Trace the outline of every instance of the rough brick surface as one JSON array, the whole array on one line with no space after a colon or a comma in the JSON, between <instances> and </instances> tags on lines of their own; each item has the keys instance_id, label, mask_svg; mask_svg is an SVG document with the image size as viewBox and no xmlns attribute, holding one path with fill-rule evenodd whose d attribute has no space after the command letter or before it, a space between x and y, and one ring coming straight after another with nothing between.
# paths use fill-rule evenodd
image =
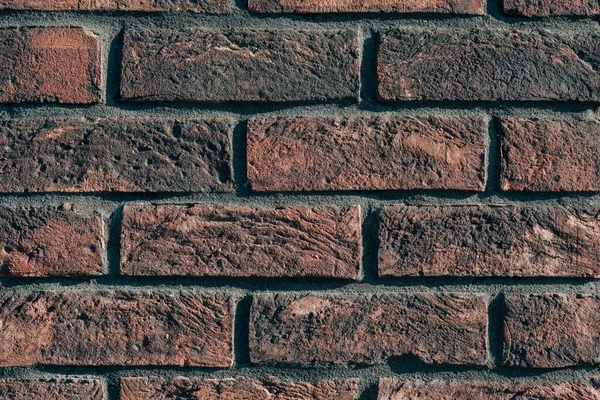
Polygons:
<instances>
[{"instance_id":1,"label":"rough brick surface","mask_svg":"<svg viewBox=\"0 0 600 400\"><path fill-rule=\"evenodd\" d=\"M248 5L250 11L265 13L301 13L305 14L345 12L382 12L405 13L439 13L462 14L484 14L485 0L394 0L390 1L384 0L371 0L367 1L349 0L338 0L322 1L312 0L308 1L296 0L249 0Z\"/></svg>"},{"instance_id":2,"label":"rough brick surface","mask_svg":"<svg viewBox=\"0 0 600 400\"><path fill-rule=\"evenodd\" d=\"M430 276L585 276L600 277L600 213L593 209L571 211L561 207L489 206L397 206L386 208L382 215L379 231L379 274L385 276L423 275Z\"/></svg>"},{"instance_id":3,"label":"rough brick surface","mask_svg":"<svg viewBox=\"0 0 600 400\"><path fill-rule=\"evenodd\" d=\"M468 118L406 118L370 118L339 119L331 118L259 119L249 121L247 146L248 178L252 189L256 191L301 191L411 189L456 189L482 191L485 184L485 166L486 134L484 124L481 120Z\"/></svg>"},{"instance_id":4,"label":"rough brick surface","mask_svg":"<svg viewBox=\"0 0 600 400\"><path fill-rule=\"evenodd\" d=\"M501 152L502 156L501 173L501 186L503 190L550 191L554 192L569 191L600 191L600 157L596 150L600 144L600 126L599 122L577 121L558 121L523 119L502 119L501 124Z\"/></svg>"},{"instance_id":5,"label":"rough brick surface","mask_svg":"<svg viewBox=\"0 0 600 400\"><path fill-rule=\"evenodd\" d=\"M579 16L587 16L594 15L600 12L600 6L598 0L504 0L504 12L510 15L532 17L540 17L564 15Z\"/></svg>"},{"instance_id":6,"label":"rough brick surface","mask_svg":"<svg viewBox=\"0 0 600 400\"><path fill-rule=\"evenodd\" d=\"M6 292L0 294L0 366L24 366L37 364L52 365L86 365L91 366L114 365L158 365L228 367L232 362L232 319L233 307L231 298L211 295L141 293L117 291L100 292L94 291L68 291L59 293L47 292L38 292L28 295Z\"/></svg>"},{"instance_id":7,"label":"rough brick surface","mask_svg":"<svg viewBox=\"0 0 600 400\"><path fill-rule=\"evenodd\" d=\"M592 34L581 35L565 38L544 33L506 32L497 32L482 30L460 30L452 31L409 32L405 30L382 35L378 55L378 96L385 101L427 100L488 101L496 100L531 101L600 101L600 75L598 71L598 38Z\"/></svg>"},{"instance_id":8,"label":"rough brick surface","mask_svg":"<svg viewBox=\"0 0 600 400\"><path fill-rule=\"evenodd\" d=\"M127 192L154 191L180 192L197 191L231 191L230 143L230 125L223 122L174 122L145 119L100 119L96 120L74 119L0 120L0 151L3 151L0 163L3 178L0 182L0 192L106 192L110 191Z\"/></svg>"},{"instance_id":9,"label":"rough brick surface","mask_svg":"<svg viewBox=\"0 0 600 400\"><path fill-rule=\"evenodd\" d=\"M503 365L537 368L557 368L571 366L596 364L600 355L600 322L598 318L600 311L600 299L596 296L564 295L554 294L524 295L513 294L505 296L504 337Z\"/></svg>"},{"instance_id":10,"label":"rough brick surface","mask_svg":"<svg viewBox=\"0 0 600 400\"><path fill-rule=\"evenodd\" d=\"M394 379L381 379L379 385L378 400L397 400L414 399L445 400L449 399L458 400L484 399L489 400L569 400L573 399L584 400L597 400L600 396L600 384L597 380L573 382L554 382L542 384L519 383L503 384L495 382L452 382L438 381L434 383L425 383L421 381L402 381Z\"/></svg>"},{"instance_id":11,"label":"rough brick surface","mask_svg":"<svg viewBox=\"0 0 600 400\"><path fill-rule=\"evenodd\" d=\"M0 29L0 103L47 102L70 103L96 103L102 100L101 83L101 43L99 37L84 29L73 27L11 27Z\"/></svg>"},{"instance_id":12,"label":"rough brick surface","mask_svg":"<svg viewBox=\"0 0 600 400\"><path fill-rule=\"evenodd\" d=\"M351 379L327 380L316 383L284 381L276 378L263 378L259 379L243 377L220 379L194 379L179 377L169 380L159 377L135 377L121 379L121 400L176 399L229 400L237 399L252 400L328 400L332 399L341 400L356 400L358 396L358 381Z\"/></svg>"},{"instance_id":13,"label":"rough brick surface","mask_svg":"<svg viewBox=\"0 0 600 400\"><path fill-rule=\"evenodd\" d=\"M359 275L361 253L360 210L358 206L339 208L315 208L293 207L273 209L227 206L197 206L192 207L172 206L125 206L123 213L123 225L121 239L121 272L128 275L256 276L299 276L355 278Z\"/></svg>"},{"instance_id":14,"label":"rough brick surface","mask_svg":"<svg viewBox=\"0 0 600 400\"><path fill-rule=\"evenodd\" d=\"M315 363L334 364L376 364L385 362L389 357L414 356L426 363L447 364L484 365L486 357L486 302L483 298L447 294L431 295L383 296L350 298L303 296L282 294L280 295L255 297L251 312L250 339L250 355L252 363L282 363L308 365Z\"/></svg>"},{"instance_id":15,"label":"rough brick surface","mask_svg":"<svg viewBox=\"0 0 600 400\"><path fill-rule=\"evenodd\" d=\"M170 12L185 11L215 13L224 13L228 11L229 7L227 1L221 0L0 0L0 9L33 10L118 10L125 11Z\"/></svg>"},{"instance_id":16,"label":"rough brick surface","mask_svg":"<svg viewBox=\"0 0 600 400\"><path fill-rule=\"evenodd\" d=\"M103 400L103 389L101 384L98 380L78 379L38 380L27 380L5 379L0 381L0 398L14 400Z\"/></svg>"},{"instance_id":17,"label":"rough brick surface","mask_svg":"<svg viewBox=\"0 0 600 400\"><path fill-rule=\"evenodd\" d=\"M103 273L102 252L104 245L102 222L101 217L87 215L67 209L47 207L42 208L16 209L0 207L0 276L21 276L98 275Z\"/></svg>"},{"instance_id":18,"label":"rough brick surface","mask_svg":"<svg viewBox=\"0 0 600 400\"><path fill-rule=\"evenodd\" d=\"M122 67L121 96L124 100L141 101L174 101L234 102L263 101L285 102L298 101L328 101L357 98L359 84L358 39L356 32L348 31L335 32L327 31L272 31L240 30L221 32L197 30L193 31L126 31L124 38L124 51Z\"/></svg>"}]
</instances>

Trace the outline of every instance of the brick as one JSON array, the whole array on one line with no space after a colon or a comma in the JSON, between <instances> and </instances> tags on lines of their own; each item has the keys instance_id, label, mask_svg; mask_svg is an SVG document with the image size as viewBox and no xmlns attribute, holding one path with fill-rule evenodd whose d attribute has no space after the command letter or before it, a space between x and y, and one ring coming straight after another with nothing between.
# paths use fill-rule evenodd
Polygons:
<instances>
[{"instance_id":1,"label":"brick","mask_svg":"<svg viewBox=\"0 0 600 400\"><path fill-rule=\"evenodd\" d=\"M4 399L19 400L103 400L103 389L101 383L97 380L80 379L28 380L4 379L0 381L0 398Z\"/></svg>"},{"instance_id":2,"label":"brick","mask_svg":"<svg viewBox=\"0 0 600 400\"><path fill-rule=\"evenodd\" d=\"M384 101L429 100L479 101L600 101L599 48L598 37L592 34L563 37L547 33L501 32L482 30L459 30L452 31L417 32L397 31L382 35L378 53L378 96Z\"/></svg>"},{"instance_id":3,"label":"brick","mask_svg":"<svg viewBox=\"0 0 600 400\"><path fill-rule=\"evenodd\" d=\"M81 104L96 103L102 101L101 78L101 43L99 37L85 29L73 27L10 27L0 29L0 99L0 103L62 103Z\"/></svg>"},{"instance_id":4,"label":"brick","mask_svg":"<svg viewBox=\"0 0 600 400\"><path fill-rule=\"evenodd\" d=\"M239 377L235 378L213 379L177 377L170 380L160 377L135 377L121 379L121 400L174 399L228 400L233 399L256 400L328 400L332 399L341 400L358 400L358 383L356 379L347 379L325 380L317 383L284 381L274 377L260 378Z\"/></svg>"},{"instance_id":5,"label":"brick","mask_svg":"<svg viewBox=\"0 0 600 400\"><path fill-rule=\"evenodd\" d=\"M65 291L61 292L36 292L29 295L9 292L0 294L0 366L57 365L90 366L120 365L135 366L156 365L183 366L228 367L232 365L232 337L233 307L231 298L213 295L143 293L119 291L86 292L80 291Z\"/></svg>"},{"instance_id":6,"label":"brick","mask_svg":"<svg viewBox=\"0 0 600 400\"><path fill-rule=\"evenodd\" d=\"M176 31L157 31L127 31L124 36L124 49L121 79L121 96L123 100L138 101L262 102L327 101L357 99L359 84L359 54L357 33L352 31L331 32L327 31L278 31L238 30L219 32L198 30Z\"/></svg>"},{"instance_id":7,"label":"brick","mask_svg":"<svg viewBox=\"0 0 600 400\"><path fill-rule=\"evenodd\" d=\"M330 207L316 208L290 207L275 209L211 205L197 206L124 206L121 240L121 273L128 275L180 275L203 276L284 277L310 276L315 277L357 278L360 272L361 252L360 210L358 206L337 208Z\"/></svg>"},{"instance_id":8,"label":"brick","mask_svg":"<svg viewBox=\"0 0 600 400\"><path fill-rule=\"evenodd\" d=\"M251 188L256 191L298 191L365 190L450 189L483 191L485 184L486 129L482 120L475 118L415 118L409 117L385 118L358 118L346 119L320 117L314 118L279 119L255 119L248 122L247 169Z\"/></svg>"},{"instance_id":9,"label":"brick","mask_svg":"<svg viewBox=\"0 0 600 400\"><path fill-rule=\"evenodd\" d=\"M600 299L596 296L548 294L537 294L523 295L511 294L504 297L504 331L503 364L511 366L541 368L559 368L568 366L597 364L600 353Z\"/></svg>"},{"instance_id":10,"label":"brick","mask_svg":"<svg viewBox=\"0 0 600 400\"><path fill-rule=\"evenodd\" d=\"M438 381L427 383L419 380L413 381L402 381L395 379L385 378L380 380L378 396L378 400L424 399L435 400L444 400L448 399L459 400L484 399L493 400L528 400L532 399L543 400L573 399L586 400L595 400L600 398L600 383L594 378L589 381L567 382L553 382L537 384L515 382L507 384L495 382L456 382Z\"/></svg>"},{"instance_id":11,"label":"brick","mask_svg":"<svg viewBox=\"0 0 600 400\"><path fill-rule=\"evenodd\" d=\"M391 1L383 0L373 0L365 2L353 0L335 0L326 2L293 0L249 0L248 5L250 11L264 13L299 13L304 14L350 12L380 12L403 13L433 13L456 14L472 14L481 15L485 12L483 0L395 0Z\"/></svg>"},{"instance_id":12,"label":"brick","mask_svg":"<svg viewBox=\"0 0 600 400\"><path fill-rule=\"evenodd\" d=\"M102 252L104 245L102 221L99 216L86 215L69 209L52 207L11 209L6 207L0 207L0 276L33 277L69 275L73 276L90 275L99 275L103 273Z\"/></svg>"},{"instance_id":13,"label":"brick","mask_svg":"<svg viewBox=\"0 0 600 400\"><path fill-rule=\"evenodd\" d=\"M596 210L569 210L563 207L493 206L397 206L384 209L379 230L379 276L462 276L581 277L600 277L600 213Z\"/></svg>"},{"instance_id":14,"label":"brick","mask_svg":"<svg viewBox=\"0 0 600 400\"><path fill-rule=\"evenodd\" d=\"M538 191L553 192L576 191L600 191L600 157L595 150L600 144L600 124L596 122L580 121L556 121L529 119L502 119L501 124L501 189L507 191Z\"/></svg>"},{"instance_id":15,"label":"brick","mask_svg":"<svg viewBox=\"0 0 600 400\"><path fill-rule=\"evenodd\" d=\"M509 15L528 17L567 16L591 16L599 13L600 11L598 0L504 0L504 12Z\"/></svg>"},{"instance_id":16,"label":"brick","mask_svg":"<svg viewBox=\"0 0 600 400\"><path fill-rule=\"evenodd\" d=\"M230 159L230 127L228 123L215 121L195 121L179 122L144 119L94 119L73 118L69 119L33 119L0 121L0 151L4 151L0 163L0 171L5 171L0 186L0 192L141 192L145 191L186 192L232 191Z\"/></svg>"},{"instance_id":17,"label":"brick","mask_svg":"<svg viewBox=\"0 0 600 400\"><path fill-rule=\"evenodd\" d=\"M127 11L160 12L170 12L187 11L199 13L225 13L229 11L228 1L220 0L110 0L0 0L0 9L29 10L47 10L51 11L66 10L97 10L108 11L112 10Z\"/></svg>"},{"instance_id":18,"label":"brick","mask_svg":"<svg viewBox=\"0 0 600 400\"><path fill-rule=\"evenodd\" d=\"M390 357L413 356L428 364L486 365L486 301L482 298L461 295L443 294L392 296L387 295L346 298L339 297L281 294L255 297L251 308L250 337L250 357L252 363L308 365L315 364L356 364L367 365L384 363Z\"/></svg>"}]
</instances>

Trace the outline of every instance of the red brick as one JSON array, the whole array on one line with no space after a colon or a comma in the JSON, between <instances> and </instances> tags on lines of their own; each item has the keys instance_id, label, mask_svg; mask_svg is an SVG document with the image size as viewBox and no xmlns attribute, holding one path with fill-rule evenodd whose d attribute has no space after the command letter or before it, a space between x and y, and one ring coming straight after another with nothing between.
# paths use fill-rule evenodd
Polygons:
<instances>
[{"instance_id":1,"label":"red brick","mask_svg":"<svg viewBox=\"0 0 600 400\"><path fill-rule=\"evenodd\" d=\"M19 208L15 209L0 207L0 276L32 276L36 277L66 275L76 276L81 275L99 275L103 273L102 252L104 245L102 221L100 217L88 215L68 209L48 207L40 208Z\"/></svg>"},{"instance_id":2,"label":"red brick","mask_svg":"<svg viewBox=\"0 0 600 400\"><path fill-rule=\"evenodd\" d=\"M248 6L251 11L265 13L300 13L304 14L350 12L380 12L403 13L434 13L457 14L484 14L485 1L481 0L381 0L358 1L354 0L313 1L289 0L249 0Z\"/></svg>"},{"instance_id":3,"label":"red brick","mask_svg":"<svg viewBox=\"0 0 600 400\"><path fill-rule=\"evenodd\" d=\"M439 381L428 383L421 381L402 381L394 379L385 378L380 380L378 400L394 400L415 399L444 400L448 399L459 400L483 399L490 400L559 400L563 399L594 400L600 398L600 384L597 380L573 382L553 382L536 384L515 382L507 384L495 382L453 382Z\"/></svg>"},{"instance_id":4,"label":"red brick","mask_svg":"<svg viewBox=\"0 0 600 400\"><path fill-rule=\"evenodd\" d=\"M45 103L50 102L79 104L96 103L102 100L101 81L101 45L99 37L85 29L73 27L11 27L0 29L0 97L0 103Z\"/></svg>"},{"instance_id":5,"label":"red brick","mask_svg":"<svg viewBox=\"0 0 600 400\"><path fill-rule=\"evenodd\" d=\"M5 151L0 159L0 170L5 171L0 186L0 192L142 192L146 191L185 192L197 191L201 192L232 191L230 160L231 156L230 135L231 129L228 123L216 121L195 121L179 122L145 119L95 119L72 118L68 119L29 119L0 121L0 151Z\"/></svg>"},{"instance_id":6,"label":"red brick","mask_svg":"<svg viewBox=\"0 0 600 400\"><path fill-rule=\"evenodd\" d=\"M358 206L338 208L327 207L317 208L291 207L272 209L216 205L170 206L125 206L123 213L123 224L121 238L121 272L127 275L157 275L297 277L302 276L348 278L357 278L360 271L361 249L360 210Z\"/></svg>"},{"instance_id":7,"label":"red brick","mask_svg":"<svg viewBox=\"0 0 600 400\"><path fill-rule=\"evenodd\" d=\"M518 16L533 17L560 16L560 15L573 16L590 16L600 13L600 8L598 0L504 0L504 12L510 15Z\"/></svg>"},{"instance_id":8,"label":"red brick","mask_svg":"<svg viewBox=\"0 0 600 400\"><path fill-rule=\"evenodd\" d=\"M0 381L0 398L9 400L103 400L103 389L101 383L96 380L80 379L28 380L5 379Z\"/></svg>"},{"instance_id":9,"label":"red brick","mask_svg":"<svg viewBox=\"0 0 600 400\"><path fill-rule=\"evenodd\" d=\"M178 377L168 380L161 377L134 377L134 378L121 378L121 400L176 399L231 400L235 399L254 400L348 400L356 400L358 396L358 382L354 379L345 379L327 380L316 383L285 381L273 377L263 378L250 378L244 377L217 379L192 378Z\"/></svg>"},{"instance_id":10,"label":"red brick","mask_svg":"<svg viewBox=\"0 0 600 400\"><path fill-rule=\"evenodd\" d=\"M599 122L577 121L558 121L523 119L502 119L501 124L501 152L502 156L501 173L501 188L507 191L516 190L561 192L566 191L600 191L600 158L596 150L600 144L600 126Z\"/></svg>"},{"instance_id":11,"label":"red brick","mask_svg":"<svg viewBox=\"0 0 600 400\"><path fill-rule=\"evenodd\" d=\"M600 218L597 210L570 210L560 207L486 206L396 206L384 209L379 230L379 275L384 276L527 276L567 277L572 276L600 277Z\"/></svg>"},{"instance_id":12,"label":"red brick","mask_svg":"<svg viewBox=\"0 0 600 400\"><path fill-rule=\"evenodd\" d=\"M164 31L127 31L124 36L124 50L122 68L121 99L133 101L152 101L259 102L330 101L346 99L357 100L359 84L358 33L351 31L302 31L280 30L271 31L241 30L218 32L202 30L190 31Z\"/></svg>"},{"instance_id":13,"label":"red brick","mask_svg":"<svg viewBox=\"0 0 600 400\"><path fill-rule=\"evenodd\" d=\"M389 357L414 356L429 364L486 365L486 301L482 298L461 295L443 294L393 296L387 295L346 298L339 297L281 294L255 297L251 311L250 334L250 356L253 363L308 365L315 364L343 364L347 363L367 365L384 363Z\"/></svg>"},{"instance_id":14,"label":"red brick","mask_svg":"<svg viewBox=\"0 0 600 400\"><path fill-rule=\"evenodd\" d=\"M37 292L29 295L5 292L0 297L0 366L57 365L91 366L120 365L142 366L149 365L227 367L232 365L232 329L233 309L232 300L228 297L182 293L169 294L116 291L66 291L62 292Z\"/></svg>"},{"instance_id":15,"label":"red brick","mask_svg":"<svg viewBox=\"0 0 600 400\"><path fill-rule=\"evenodd\" d=\"M378 96L385 101L429 100L482 101L600 101L600 75L597 71L600 63L598 37L591 33L564 37L542 32L502 32L483 30L454 30L421 32L398 31L382 35L378 53Z\"/></svg>"},{"instance_id":16,"label":"red brick","mask_svg":"<svg viewBox=\"0 0 600 400\"><path fill-rule=\"evenodd\" d=\"M229 9L228 1L222 0L112 0L0 0L0 9L31 10L47 10L51 11L64 10L118 10L122 11L169 12L188 11L200 13L226 13Z\"/></svg>"},{"instance_id":17,"label":"red brick","mask_svg":"<svg viewBox=\"0 0 600 400\"><path fill-rule=\"evenodd\" d=\"M525 295L511 294L505 296L504 303L505 312L504 319L504 341L503 364L511 366L541 368L557 368L580 365L596 365L600 356L600 300L597 296L590 296L566 294L535 294Z\"/></svg>"},{"instance_id":18,"label":"red brick","mask_svg":"<svg viewBox=\"0 0 600 400\"><path fill-rule=\"evenodd\" d=\"M251 120L248 125L248 178L253 191L315 191L338 190L451 189L482 191L485 185L486 130L482 120L474 118L422 118L401 117L392 119L374 118L354 118L350 119L328 118L264 119Z\"/></svg>"}]
</instances>

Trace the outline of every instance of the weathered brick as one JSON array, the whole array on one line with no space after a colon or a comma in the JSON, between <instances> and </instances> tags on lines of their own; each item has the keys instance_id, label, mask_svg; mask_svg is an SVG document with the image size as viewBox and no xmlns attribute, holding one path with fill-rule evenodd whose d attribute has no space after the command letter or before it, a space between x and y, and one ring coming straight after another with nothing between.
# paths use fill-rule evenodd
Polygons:
<instances>
[{"instance_id":1,"label":"weathered brick","mask_svg":"<svg viewBox=\"0 0 600 400\"><path fill-rule=\"evenodd\" d=\"M600 157L596 150L600 144L600 124L596 122L578 121L558 121L523 119L502 119L501 124L501 186L503 190L550 191L554 192L571 191L600 191Z\"/></svg>"},{"instance_id":2,"label":"weathered brick","mask_svg":"<svg viewBox=\"0 0 600 400\"><path fill-rule=\"evenodd\" d=\"M10 27L0 29L0 99L0 103L47 102L82 104L99 102L102 98L101 83L101 45L99 37L83 28L69 27Z\"/></svg>"},{"instance_id":3,"label":"weathered brick","mask_svg":"<svg viewBox=\"0 0 600 400\"><path fill-rule=\"evenodd\" d=\"M407 275L444 276L583 276L600 277L600 213L597 209L569 210L562 207L526 206L396 206L384 209L379 230L379 272L381 276L403 276Z\"/></svg>"},{"instance_id":4,"label":"weathered brick","mask_svg":"<svg viewBox=\"0 0 600 400\"><path fill-rule=\"evenodd\" d=\"M103 389L101 383L96 380L80 379L30 380L5 379L0 381L0 398L14 400L103 400Z\"/></svg>"},{"instance_id":5,"label":"weathered brick","mask_svg":"<svg viewBox=\"0 0 600 400\"><path fill-rule=\"evenodd\" d=\"M557 16L561 15L574 16L589 16L594 15L600 12L600 8L598 0L504 0L504 9L505 13L516 16L535 17Z\"/></svg>"},{"instance_id":6,"label":"weathered brick","mask_svg":"<svg viewBox=\"0 0 600 400\"><path fill-rule=\"evenodd\" d=\"M367 1L347 0L318 1L286 0L249 0L248 5L250 11L264 13L300 13L304 14L348 12L380 12L403 13L438 13L461 14L484 14L484 0L374 0Z\"/></svg>"},{"instance_id":7,"label":"weathered brick","mask_svg":"<svg viewBox=\"0 0 600 400\"><path fill-rule=\"evenodd\" d=\"M238 102L259 101L287 102L300 101L328 101L357 98L359 83L358 39L356 31L331 32L327 31L274 31L238 30L219 32L201 30L173 31L127 31L124 36L124 49L121 79L121 96L124 100L139 101L173 101Z\"/></svg>"},{"instance_id":8,"label":"weathered brick","mask_svg":"<svg viewBox=\"0 0 600 400\"><path fill-rule=\"evenodd\" d=\"M504 384L496 382L453 382L439 381L428 383L421 381L404 381L386 378L380 380L378 395L378 400L394 400L415 399L444 400L448 399L459 400L484 399L489 400L568 400L572 399L585 400L597 400L600 396L600 384L596 378L589 381L567 382L555 382L536 384L515 382L508 384Z\"/></svg>"},{"instance_id":9,"label":"weathered brick","mask_svg":"<svg viewBox=\"0 0 600 400\"><path fill-rule=\"evenodd\" d=\"M348 278L357 278L360 271L361 248L360 211L359 206L338 208L327 207L317 208L291 207L272 209L215 205L169 206L124 206L121 240L121 272L128 275L168 275L269 277L278 276L294 277L301 276Z\"/></svg>"},{"instance_id":10,"label":"weathered brick","mask_svg":"<svg viewBox=\"0 0 600 400\"><path fill-rule=\"evenodd\" d=\"M327 380L316 383L285 381L272 377L264 378L251 378L243 377L219 379L210 379L177 377L170 380L160 377L121 378L121 400L174 399L231 400L235 399L254 400L328 400L332 399L341 400L356 400L358 396L358 382L354 379L347 379Z\"/></svg>"},{"instance_id":11,"label":"weathered brick","mask_svg":"<svg viewBox=\"0 0 600 400\"><path fill-rule=\"evenodd\" d=\"M317 364L342 364L347 363L368 365L382 363L391 357L414 356L429 364L449 364L484 365L486 361L486 300L472 296L444 294L392 296L386 295L369 297L345 298L340 297L281 294L255 297L251 310L250 335L250 358L253 363L283 363L304 365Z\"/></svg>"},{"instance_id":12,"label":"weathered brick","mask_svg":"<svg viewBox=\"0 0 600 400\"><path fill-rule=\"evenodd\" d=\"M485 185L485 167L486 133L483 121L476 118L422 118L400 117L391 119L377 118L355 118L349 119L327 118L257 119L249 121L247 147L248 178L253 191L292 191L426 189L455 189L481 191Z\"/></svg>"},{"instance_id":13,"label":"weathered brick","mask_svg":"<svg viewBox=\"0 0 600 400\"><path fill-rule=\"evenodd\" d=\"M597 364L600 354L600 299L596 296L589 296L565 294L535 294L525 295L511 294L504 297L504 339L503 364L511 366L542 368L556 368L579 365Z\"/></svg>"},{"instance_id":14,"label":"weathered brick","mask_svg":"<svg viewBox=\"0 0 600 400\"><path fill-rule=\"evenodd\" d=\"M102 256L102 249L104 245L102 222L101 217L87 215L70 210L70 205L62 208L45 207L41 208L22 208L14 209L0 206L0 276L22 276L99 275L103 273Z\"/></svg>"},{"instance_id":15,"label":"weathered brick","mask_svg":"<svg viewBox=\"0 0 600 400\"><path fill-rule=\"evenodd\" d=\"M117 10L123 11L168 12L188 11L200 13L226 13L229 9L228 1L222 0L0 0L0 9L31 10Z\"/></svg>"},{"instance_id":16,"label":"weathered brick","mask_svg":"<svg viewBox=\"0 0 600 400\"><path fill-rule=\"evenodd\" d=\"M597 70L600 59L598 35L590 34L565 37L542 32L498 32L483 30L459 30L453 31L415 32L401 31L384 34L381 38L378 55L378 96L385 101L422 100L490 101L496 100L515 101L596 101L600 100L600 75Z\"/></svg>"},{"instance_id":17,"label":"weathered brick","mask_svg":"<svg viewBox=\"0 0 600 400\"><path fill-rule=\"evenodd\" d=\"M157 365L227 367L232 364L232 322L233 307L231 298L214 295L197 295L185 293L168 294L115 291L66 291L62 292L37 292L29 295L7 292L0 294L0 366L55 365L84 365L91 366L114 365Z\"/></svg>"},{"instance_id":18,"label":"weathered brick","mask_svg":"<svg viewBox=\"0 0 600 400\"><path fill-rule=\"evenodd\" d=\"M230 161L230 127L228 123L215 121L203 122L199 121L177 122L146 119L100 119L92 120L74 118L70 119L33 119L0 121L0 171L4 171L0 187L0 192L131 192L152 191L185 192L230 191L232 187Z\"/></svg>"}]
</instances>

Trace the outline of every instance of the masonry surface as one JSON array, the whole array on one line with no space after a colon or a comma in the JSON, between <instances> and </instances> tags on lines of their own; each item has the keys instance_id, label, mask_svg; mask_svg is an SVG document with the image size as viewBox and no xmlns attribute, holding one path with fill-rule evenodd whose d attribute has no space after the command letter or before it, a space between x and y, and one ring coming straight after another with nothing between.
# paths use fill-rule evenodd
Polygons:
<instances>
[{"instance_id":1,"label":"masonry surface","mask_svg":"<svg viewBox=\"0 0 600 400\"><path fill-rule=\"evenodd\" d=\"M598 0L248 0L0 0L0 399L115 400L176 399L374 400L425 399L600 399L600 163L600 33Z\"/></svg>"}]
</instances>

